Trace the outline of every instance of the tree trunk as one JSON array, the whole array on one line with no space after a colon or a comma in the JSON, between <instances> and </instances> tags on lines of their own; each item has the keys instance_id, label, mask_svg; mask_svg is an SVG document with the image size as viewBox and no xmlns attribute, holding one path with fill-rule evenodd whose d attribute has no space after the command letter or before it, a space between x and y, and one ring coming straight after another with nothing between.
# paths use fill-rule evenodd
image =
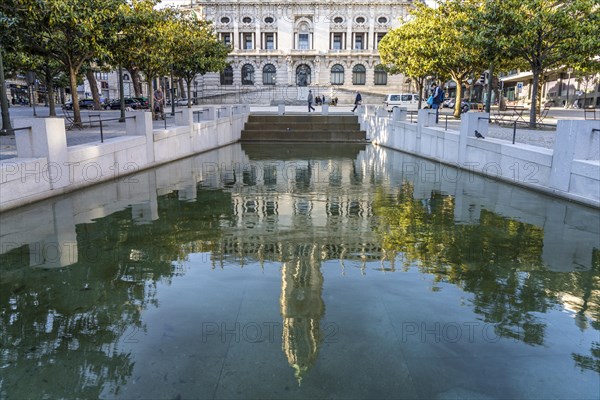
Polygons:
<instances>
[{"instance_id":1,"label":"tree trunk","mask_svg":"<svg viewBox=\"0 0 600 400\"><path fill-rule=\"evenodd\" d=\"M418 107L418 109L421 109L422 107L423 94L424 84L424 78L416 78L415 80L419 96Z\"/></svg>"},{"instance_id":2,"label":"tree trunk","mask_svg":"<svg viewBox=\"0 0 600 400\"><path fill-rule=\"evenodd\" d=\"M190 80L186 80L187 88L187 92L188 108L190 108L192 107L191 100L191 78Z\"/></svg>"},{"instance_id":3,"label":"tree trunk","mask_svg":"<svg viewBox=\"0 0 600 400\"><path fill-rule=\"evenodd\" d=\"M184 96L186 92L184 86L183 80L184 79L180 78L178 80L180 92L182 94L181 97L185 97Z\"/></svg>"},{"instance_id":4,"label":"tree trunk","mask_svg":"<svg viewBox=\"0 0 600 400\"><path fill-rule=\"evenodd\" d=\"M8 108L8 101L6 93L6 88L4 75L3 54L3 50L0 46L0 105L2 120L2 130L5 131L12 129L10 121L10 116Z\"/></svg>"},{"instance_id":5,"label":"tree trunk","mask_svg":"<svg viewBox=\"0 0 600 400\"><path fill-rule=\"evenodd\" d=\"M55 103L53 75L47 59L44 68L45 78L45 82L47 91L49 110L49 117L56 117L56 110Z\"/></svg>"},{"instance_id":6,"label":"tree trunk","mask_svg":"<svg viewBox=\"0 0 600 400\"><path fill-rule=\"evenodd\" d=\"M142 97L143 95L142 85L139 73L136 68L128 68L127 70L129 71L133 84L135 95L135 97ZM149 92L148 97L150 97L150 93Z\"/></svg>"},{"instance_id":7,"label":"tree trunk","mask_svg":"<svg viewBox=\"0 0 600 400\"><path fill-rule=\"evenodd\" d=\"M491 108L491 100L493 87L493 80L494 68L495 66L493 60L490 64L488 72L488 83L486 95L485 112L489 114L490 114Z\"/></svg>"},{"instance_id":8,"label":"tree trunk","mask_svg":"<svg viewBox=\"0 0 600 400\"><path fill-rule=\"evenodd\" d=\"M529 124L530 128L535 128L536 124L537 107L538 95L540 76L541 71L537 70L532 70L533 75L532 90L532 94L530 112L530 116L529 114L530 119Z\"/></svg>"},{"instance_id":9,"label":"tree trunk","mask_svg":"<svg viewBox=\"0 0 600 400\"><path fill-rule=\"evenodd\" d=\"M94 110L99 110L100 108L100 98L98 89L97 85L97 81L95 77L94 72L90 67L86 71L86 77L88 80L92 94L92 96L94 103Z\"/></svg>"},{"instance_id":10,"label":"tree trunk","mask_svg":"<svg viewBox=\"0 0 600 400\"><path fill-rule=\"evenodd\" d=\"M74 125L78 127L82 127L81 114L79 104L79 100L77 90L77 73L71 65L69 68L69 80L72 100L72 104Z\"/></svg>"},{"instance_id":11,"label":"tree trunk","mask_svg":"<svg viewBox=\"0 0 600 400\"><path fill-rule=\"evenodd\" d=\"M149 105L152 115L152 119L153 121L156 117L153 94L152 87L152 80L149 76L148 79L147 83L148 93L148 101Z\"/></svg>"},{"instance_id":12,"label":"tree trunk","mask_svg":"<svg viewBox=\"0 0 600 400\"><path fill-rule=\"evenodd\" d=\"M460 119L461 115L462 97L462 83L460 79L454 78L453 79L456 83L456 96L455 100L454 115L453 113L454 118Z\"/></svg>"}]
</instances>

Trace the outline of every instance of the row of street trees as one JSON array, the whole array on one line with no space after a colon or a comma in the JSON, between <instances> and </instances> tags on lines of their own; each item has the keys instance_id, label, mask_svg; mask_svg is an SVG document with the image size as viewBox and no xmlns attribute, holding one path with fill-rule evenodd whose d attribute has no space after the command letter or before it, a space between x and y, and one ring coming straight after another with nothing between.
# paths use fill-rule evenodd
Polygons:
<instances>
[{"instance_id":1,"label":"row of street trees","mask_svg":"<svg viewBox=\"0 0 600 400\"><path fill-rule=\"evenodd\" d=\"M147 83L151 110L153 110L152 85L153 78L167 74L172 70L187 81L189 99L190 85L196 75L221 71L226 65L225 58L231 49L219 42L209 22L201 20L192 13L184 14L174 8L157 8L158 0L4 0L0 6L0 64L4 57L6 70L19 71L36 70L51 94L56 81L66 77L72 95L74 120L76 124L82 124L76 85L84 73L93 78L93 69L109 71L123 65L135 77L139 71L144 75ZM50 115L56 115L53 96L49 96ZM3 83L0 94L0 98L7 99Z\"/></svg>"},{"instance_id":2,"label":"row of street trees","mask_svg":"<svg viewBox=\"0 0 600 400\"><path fill-rule=\"evenodd\" d=\"M462 86L472 74L488 70L491 83L494 71L518 69L531 71L533 76L532 102L530 113L530 125L534 127L541 99L539 95L545 74L553 70L572 68L581 73L592 74L600 72L600 0L450 0L444 1L438 0L435 8L417 4L403 25L387 34L378 45L382 62L391 73L401 73L414 79L421 94L426 77L435 75L442 81L450 79L457 83L456 99L462 98ZM460 119L460 100L455 105L454 116ZM489 112L490 92L485 110Z\"/></svg>"}]
</instances>

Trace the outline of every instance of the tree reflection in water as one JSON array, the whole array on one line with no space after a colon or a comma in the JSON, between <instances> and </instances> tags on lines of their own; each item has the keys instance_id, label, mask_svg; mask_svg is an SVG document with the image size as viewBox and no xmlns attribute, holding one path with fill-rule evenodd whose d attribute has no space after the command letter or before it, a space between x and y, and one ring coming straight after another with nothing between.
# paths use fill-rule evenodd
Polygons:
<instances>
[{"instance_id":1,"label":"tree reflection in water","mask_svg":"<svg viewBox=\"0 0 600 400\"><path fill-rule=\"evenodd\" d=\"M543 229L482 210L477 224L456 224L454 220L454 197L432 192L428 199L415 199L413 195L414 188L411 183L405 181L391 197L381 190L376 193L374 209L381 222L379 229L382 240L382 249L388 252L403 253L406 266L417 265L422 272L435 275L435 281L451 283L473 294L472 306L474 311L482 316L485 322L494 324L497 335L522 341L532 345L543 345L546 325L535 313L544 313L554 306L567 307L576 313L575 323L586 325L589 317L595 330L599 330L600 312L599 302L600 270L599 249L594 250L592 269L562 273L550 271L542 263ZM600 344L596 342L591 350L591 356L572 355L579 368L600 371Z\"/></svg>"},{"instance_id":2,"label":"tree reflection in water","mask_svg":"<svg viewBox=\"0 0 600 400\"><path fill-rule=\"evenodd\" d=\"M131 376L134 364L130 354L121 352L118 345L136 342L145 328L141 316L144 310L156 304L157 282L167 282L180 273L172 261L183 260L192 252L214 250L221 224L226 224L231 214L230 194L220 191L200 190L196 202L181 202L176 192L159 198L159 218L150 224L136 224L128 208L90 223L77 226L78 263L59 270L34 270L27 268L30 250L25 246L1 255L0 291L1 331L0 365L3 369L1 382L3 387L10 388L11 393L0 393L0 397L19 398L99 398L105 388L114 388L112 395L117 395L119 386L124 385ZM61 362L66 357L70 362ZM24 379L28 384L20 384Z\"/></svg>"},{"instance_id":3,"label":"tree reflection in water","mask_svg":"<svg viewBox=\"0 0 600 400\"><path fill-rule=\"evenodd\" d=\"M135 339L135 332L144 330L142 311L156 305L158 283L170 283L174 276L185 274L177 266L192 253L210 252L214 269L224 263L279 262L282 267L280 309L283 320L282 348L299 381L318 359L321 333L320 322L325 314L321 262L334 259L366 264L373 259L392 264L386 271L395 271L398 260L405 260L402 268L417 267L423 273L434 275L436 282L447 282L473 294L470 307L487 322L494 325L499 336L518 340L533 346L543 346L547 325L539 315L555 307L571 310L580 329L599 329L600 255L596 248L591 269L557 273L546 269L542 261L543 229L484 210L474 224L455 223L455 198L435 192L425 199L414 199L414 186L406 182L391 191L371 175L368 179L354 168L350 184L360 189L350 195L338 189L342 184L343 173L330 173L325 185L332 189L322 203L326 220L319 229L306 229L307 237L279 236L280 206L272 193L277 181L272 163L261 171L244 170L241 180L244 186L243 214L234 209L232 195L240 184L234 172L223 190L208 190L198 186L195 201L181 201L176 191L158 198L158 219L139 225L127 209L76 227L79 263L59 270L34 270L28 267L29 249L25 246L0 255L0 298L2 386L11 390L0 397L27 398L100 397L109 387L113 396L131 377L134 362L130 354L119 351L117 345ZM594 342L589 354L571 354L578 368L600 372L600 344ZM293 228L310 224L314 204L298 197L290 224ZM294 192L314 191L315 172L308 162L306 170L296 170ZM250 192L260 175L268 190L261 194ZM368 202L355 194L375 193ZM64 357L71 359L67 365L62 364ZM18 385L24 378L30 385ZM352 252L361 245L361 253ZM262 230L253 229L263 223Z\"/></svg>"}]
</instances>

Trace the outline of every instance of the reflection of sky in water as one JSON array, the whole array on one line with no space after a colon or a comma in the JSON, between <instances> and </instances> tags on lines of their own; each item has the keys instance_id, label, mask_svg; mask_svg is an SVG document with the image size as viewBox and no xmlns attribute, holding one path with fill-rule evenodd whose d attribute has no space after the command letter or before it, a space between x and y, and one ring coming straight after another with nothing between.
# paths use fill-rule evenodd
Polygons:
<instances>
[{"instance_id":1,"label":"reflection of sky in water","mask_svg":"<svg viewBox=\"0 0 600 400\"><path fill-rule=\"evenodd\" d=\"M599 256L597 213L477 177L451 182L436 178L435 165L379 148L360 149L339 145L328 148L256 146L229 147L136 176L135 184L118 183L101 186L3 215L0 296L2 347L0 351L0 397L150 397L154 398L201 397L383 397L466 398L597 397L599 364L598 313Z\"/></svg>"}]
</instances>

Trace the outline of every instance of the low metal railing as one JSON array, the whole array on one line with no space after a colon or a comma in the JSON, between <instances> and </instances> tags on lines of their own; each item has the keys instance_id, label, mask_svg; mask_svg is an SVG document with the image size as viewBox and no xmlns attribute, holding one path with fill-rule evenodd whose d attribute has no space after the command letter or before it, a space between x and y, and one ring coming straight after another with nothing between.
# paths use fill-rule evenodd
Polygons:
<instances>
[{"instance_id":1,"label":"low metal railing","mask_svg":"<svg viewBox=\"0 0 600 400\"><path fill-rule=\"evenodd\" d=\"M104 142L103 123L108 122L115 121L124 122L122 118L116 118L102 119L102 118L98 113L97 116L98 120L93 122L99 122L100 132L100 140L102 144ZM130 117L125 117L124 120L130 119L134 119L137 117L135 116L128 116Z\"/></svg>"},{"instance_id":2,"label":"low metal railing","mask_svg":"<svg viewBox=\"0 0 600 400\"><path fill-rule=\"evenodd\" d=\"M10 135L10 134L15 132L16 131L32 129L32 127L30 126L28 127L15 128L5 129L0 129L0 135Z\"/></svg>"}]
</instances>

